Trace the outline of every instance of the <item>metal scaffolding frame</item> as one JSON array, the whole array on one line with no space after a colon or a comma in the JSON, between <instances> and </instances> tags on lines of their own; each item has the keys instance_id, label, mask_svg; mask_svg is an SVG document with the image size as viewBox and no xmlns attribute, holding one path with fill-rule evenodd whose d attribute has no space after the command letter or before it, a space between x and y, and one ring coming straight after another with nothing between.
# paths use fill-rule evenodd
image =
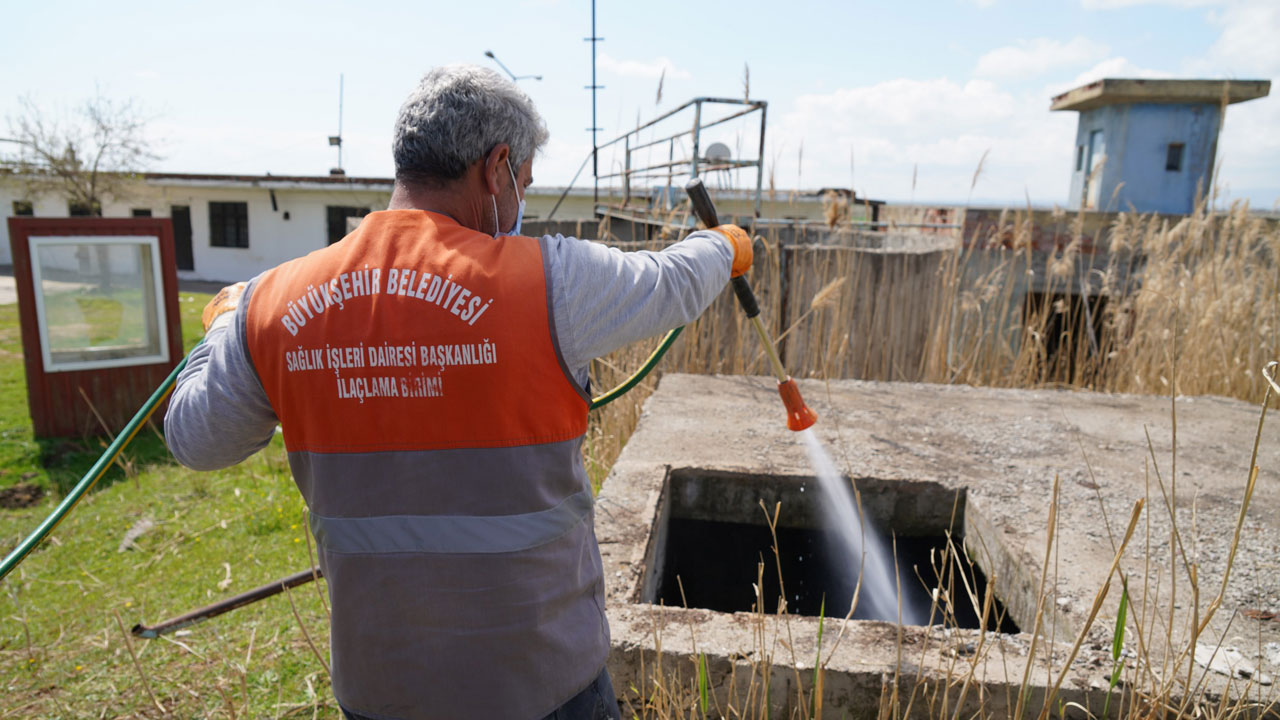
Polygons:
<instances>
[{"instance_id":1,"label":"metal scaffolding frame","mask_svg":"<svg viewBox=\"0 0 1280 720\"><path fill-rule=\"evenodd\" d=\"M601 179L622 178L623 206L631 200L631 181L639 179L666 178L666 198L671 199L676 177L681 177L680 187L685 180L698 177L701 172L755 167L757 171L754 202L754 215L759 218L761 211L761 196L763 180L763 163L768 101L709 97L697 97L613 139L594 148L548 215L548 219L552 218L573 186L586 163L598 156L599 151L621 143L623 150L623 169L618 172L599 174L597 166L593 167L595 197L599 197L599 183ZM701 157L702 131L757 112L760 118L759 152L755 160L731 159L711 161ZM687 129L652 140L640 141L639 134L691 108L693 109L693 124ZM666 143L668 150L668 161L640 166L633 166L633 153ZM742 106L739 110L703 123L705 105L719 105ZM677 159L675 147L677 141L687 136L691 137L692 148L689 158ZM683 178L686 167L688 171L688 178Z\"/></svg>"}]
</instances>

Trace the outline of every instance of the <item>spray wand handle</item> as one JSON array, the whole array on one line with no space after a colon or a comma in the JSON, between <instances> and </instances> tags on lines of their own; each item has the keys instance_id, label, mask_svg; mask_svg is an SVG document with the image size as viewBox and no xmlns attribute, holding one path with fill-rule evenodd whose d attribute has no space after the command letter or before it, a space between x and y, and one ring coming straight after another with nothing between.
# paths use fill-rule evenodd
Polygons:
<instances>
[{"instance_id":1,"label":"spray wand handle","mask_svg":"<svg viewBox=\"0 0 1280 720\"><path fill-rule=\"evenodd\" d=\"M713 228L719 225L718 214L702 179L696 176L688 182L685 188L690 200L694 214L709 228Z\"/></svg>"},{"instance_id":2,"label":"spray wand handle","mask_svg":"<svg viewBox=\"0 0 1280 720\"><path fill-rule=\"evenodd\" d=\"M731 279L734 293L762 343L778 382L778 389L788 413L788 428L793 431L800 431L810 427L817 421L817 414L804 403L795 381L787 374L777 354L772 340L759 317L760 311L757 301L744 274ZM720 226L716 210L703 181L695 177L687 183L685 188L690 200L693 211L708 229Z\"/></svg>"},{"instance_id":3,"label":"spray wand handle","mask_svg":"<svg viewBox=\"0 0 1280 720\"><path fill-rule=\"evenodd\" d=\"M690 199L694 214L700 219L707 228L714 228L720 225L718 214L702 179L694 178L686 184L686 191ZM759 306L750 285L745 276L741 275L730 280L736 297L748 318L756 318L760 313Z\"/></svg>"}]
</instances>

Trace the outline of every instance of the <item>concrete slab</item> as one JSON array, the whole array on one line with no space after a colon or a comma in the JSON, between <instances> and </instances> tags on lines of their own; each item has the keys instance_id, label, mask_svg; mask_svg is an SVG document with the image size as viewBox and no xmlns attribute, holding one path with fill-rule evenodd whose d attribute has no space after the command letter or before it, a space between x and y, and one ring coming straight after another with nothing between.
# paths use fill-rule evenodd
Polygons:
<instances>
[{"instance_id":1,"label":"concrete slab","mask_svg":"<svg viewBox=\"0 0 1280 720\"><path fill-rule=\"evenodd\" d=\"M985 713L1010 709L1027 665L1042 573L1047 574L1041 636L1051 639L1052 657L1038 649L1030 671L1033 698L1040 698L1059 672L1107 577L1114 552L1138 500L1147 506L1120 566L1127 576L1132 606L1125 654L1146 653L1160 663L1167 648L1184 649L1220 588L1246 484L1259 407L1215 397L1170 398L850 381L803 381L800 388L821 417L816 429L847 476L858 481L869 513L923 515L920 487L962 495L964 542L1024 632L1011 635L851 621L826 665L825 702L859 717L875 715L883 683L899 682L929 693L973 669ZM596 525L604 562L614 646L610 664L616 687L642 694L659 659L691 676L690 658L705 652L718 697L726 698L769 658L775 710L785 712L814 667L818 624L815 618L658 607L645 601L647 568L655 561L655 527L672 505L665 495L672 474L708 473L795 483L813 475L802 446L786 427L774 383L768 378L667 375L645 406L640 423L598 496ZM1197 693L1237 696L1249 683L1244 674L1268 681L1279 672L1280 624L1267 618L1280 609L1280 427L1264 429L1258 461L1260 472L1222 604L1199 636L1203 663L1190 667ZM1110 637L1120 596L1117 579L1063 684L1064 700L1081 702L1099 713L1111 668ZM1215 645L1237 647L1248 667L1231 680L1209 658ZM1144 684L1187 675L1190 652L1131 680ZM1055 476L1061 479L1056 550L1044 568L1049 510ZM750 491L723 493L726 515L759 511ZM1170 548L1171 505L1182 542ZM1188 575L1192 564L1199 580L1199 598L1192 597ZM1142 645L1136 641L1138 618L1147 625ZM1176 471L1172 449L1176 409Z\"/></svg>"},{"instance_id":2,"label":"concrete slab","mask_svg":"<svg viewBox=\"0 0 1280 720\"><path fill-rule=\"evenodd\" d=\"M1070 110L1081 111L1116 103L1187 103L1232 104L1268 96L1271 82L1264 80L1155 79L1106 78L1073 89L1052 99L1050 110Z\"/></svg>"}]
</instances>

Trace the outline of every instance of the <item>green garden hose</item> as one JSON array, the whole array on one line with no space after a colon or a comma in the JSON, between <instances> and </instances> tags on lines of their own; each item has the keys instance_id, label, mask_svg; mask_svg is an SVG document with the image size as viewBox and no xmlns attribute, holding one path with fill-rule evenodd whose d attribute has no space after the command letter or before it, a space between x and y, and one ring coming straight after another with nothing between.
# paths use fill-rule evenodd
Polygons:
<instances>
[{"instance_id":1,"label":"green garden hose","mask_svg":"<svg viewBox=\"0 0 1280 720\"><path fill-rule=\"evenodd\" d=\"M644 378L654 368L677 338L684 328L682 326L669 331L657 347L644 362L638 370L615 388L591 400L589 409L596 409L616 399L630 390Z\"/></svg>"},{"instance_id":2,"label":"green garden hose","mask_svg":"<svg viewBox=\"0 0 1280 720\"><path fill-rule=\"evenodd\" d=\"M186 366L189 355L183 358L83 477L43 522L0 562L0 580L2 580L34 550L57 526L102 476L173 389L177 377ZM669 332L636 372L615 388L591 400L589 408L594 409L613 401L631 389L650 373L684 328L679 327Z\"/></svg>"},{"instance_id":3,"label":"green garden hose","mask_svg":"<svg viewBox=\"0 0 1280 720\"><path fill-rule=\"evenodd\" d=\"M160 385L99 458L48 517L12 551L0 563L0 580L4 579L31 552L43 541L105 473L118 456L173 389L177 377L186 366L188 357L184 357Z\"/></svg>"}]
</instances>

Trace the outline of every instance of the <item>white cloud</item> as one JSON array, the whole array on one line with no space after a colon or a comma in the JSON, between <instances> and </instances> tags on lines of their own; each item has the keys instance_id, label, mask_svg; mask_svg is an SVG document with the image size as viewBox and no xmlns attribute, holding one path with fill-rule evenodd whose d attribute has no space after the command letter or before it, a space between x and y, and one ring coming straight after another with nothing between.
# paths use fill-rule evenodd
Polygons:
<instances>
[{"instance_id":1,"label":"white cloud","mask_svg":"<svg viewBox=\"0 0 1280 720\"><path fill-rule=\"evenodd\" d=\"M1083 85L1105 78L1124 78L1161 79L1175 77L1172 73L1164 71L1140 66L1122 56L1105 59L1077 75L1073 80L1050 84L1046 89L1044 94L1051 97Z\"/></svg>"},{"instance_id":2,"label":"white cloud","mask_svg":"<svg viewBox=\"0 0 1280 720\"><path fill-rule=\"evenodd\" d=\"M1141 5L1163 5L1179 7L1197 7L1221 4L1226 0L1081 0L1081 7L1090 10L1108 10Z\"/></svg>"},{"instance_id":3,"label":"white cloud","mask_svg":"<svg viewBox=\"0 0 1280 720\"><path fill-rule=\"evenodd\" d=\"M1004 143L1005 139L988 134L964 134L957 136L945 136L930 142L909 143L903 147L905 157L934 166L967 168L972 170L984 153Z\"/></svg>"},{"instance_id":4,"label":"white cloud","mask_svg":"<svg viewBox=\"0 0 1280 720\"><path fill-rule=\"evenodd\" d=\"M1000 47L986 53L978 61L975 71L975 75L989 77L1026 77L1038 75L1057 68L1075 66L1097 61L1106 56L1108 47L1083 37L1077 37L1067 42L1046 38L1019 41L1016 45Z\"/></svg>"},{"instance_id":5,"label":"white cloud","mask_svg":"<svg viewBox=\"0 0 1280 720\"><path fill-rule=\"evenodd\" d=\"M1211 8L1206 15L1207 22L1221 27L1221 33L1205 57L1190 60L1182 70L1211 77L1268 77L1280 73L1280 19L1280 3L1275 0L1081 0L1083 8L1094 10L1109 10L1140 5L1161 5L1186 8L1202 7Z\"/></svg>"},{"instance_id":6,"label":"white cloud","mask_svg":"<svg viewBox=\"0 0 1280 720\"><path fill-rule=\"evenodd\" d=\"M691 72L677 68L666 56L660 56L650 61L626 60L618 60L603 52L597 56L598 65L605 71L624 77L651 79L655 80L662 76L664 71L667 79L687 80L692 78Z\"/></svg>"},{"instance_id":7,"label":"white cloud","mask_svg":"<svg viewBox=\"0 0 1280 720\"><path fill-rule=\"evenodd\" d=\"M1255 0L1248 2L1233 2L1210 15L1210 20L1222 27L1222 33L1209 51L1209 61L1219 66L1219 72L1231 74L1259 75L1263 77L1280 74L1280 3L1275 0Z\"/></svg>"},{"instance_id":8,"label":"white cloud","mask_svg":"<svg viewBox=\"0 0 1280 720\"><path fill-rule=\"evenodd\" d=\"M975 127L1006 118L1015 110L1014 98L989 81L975 80L962 84L944 78L929 80L895 79L864 87L838 89L832 93L804 95L797 98L794 111L783 116L782 125L801 124L812 130L843 136L853 128L886 130L915 137L932 132L943 119L953 127Z\"/></svg>"},{"instance_id":9,"label":"white cloud","mask_svg":"<svg viewBox=\"0 0 1280 720\"><path fill-rule=\"evenodd\" d=\"M802 96L770 129L766 158L782 188L850 184L849 150L855 154L854 189L873 198L963 200L968 192L973 173L984 152L991 151L974 196L1021 198L1027 189L1038 202L1065 201L1074 119L1047 113L1047 96L1036 94L1015 95L988 81L978 79L962 83L943 78L929 80L897 79L862 87L844 88L827 93ZM805 147L803 173L798 172L796 151L802 141ZM918 164L918 175L914 192L911 178Z\"/></svg>"},{"instance_id":10,"label":"white cloud","mask_svg":"<svg viewBox=\"0 0 1280 720\"><path fill-rule=\"evenodd\" d=\"M592 150L588 134L567 139L552 135L535 160L533 170L535 184L541 186L567 184ZM591 170L588 166L583 175L579 176L576 186L581 187L590 183Z\"/></svg>"}]
</instances>

